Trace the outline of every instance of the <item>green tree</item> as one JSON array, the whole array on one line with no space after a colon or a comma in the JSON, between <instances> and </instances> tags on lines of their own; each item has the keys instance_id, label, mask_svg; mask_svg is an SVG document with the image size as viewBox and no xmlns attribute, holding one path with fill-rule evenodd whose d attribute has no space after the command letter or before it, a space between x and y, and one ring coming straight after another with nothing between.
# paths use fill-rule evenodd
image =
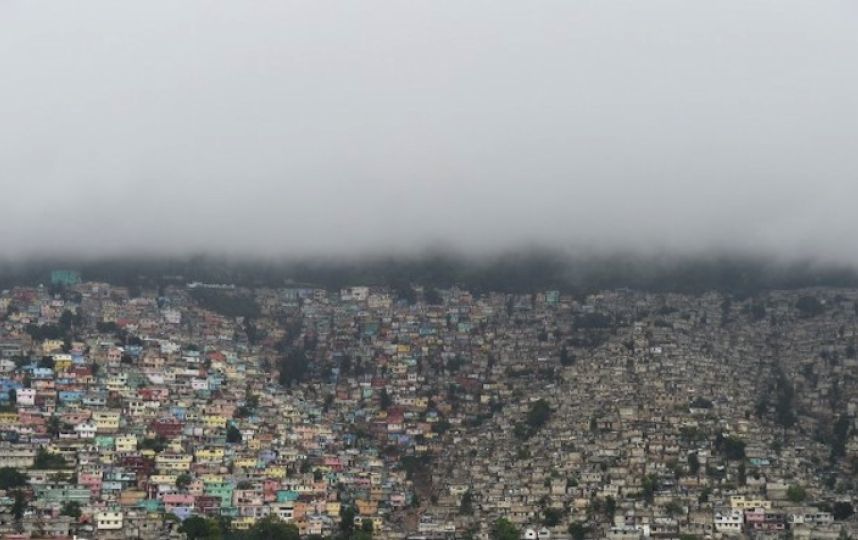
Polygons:
<instances>
[{"instance_id":1,"label":"green tree","mask_svg":"<svg viewBox=\"0 0 858 540\"><path fill-rule=\"evenodd\" d=\"M836 501L832 506L832 513L835 520L844 520L849 518L854 514L854 510L853 506L850 502L844 501Z\"/></svg>"},{"instance_id":2,"label":"green tree","mask_svg":"<svg viewBox=\"0 0 858 540\"><path fill-rule=\"evenodd\" d=\"M198 516L193 516L184 520L179 531L185 533L188 540L218 540L222 538L222 532L218 523L214 520L205 518Z\"/></svg>"},{"instance_id":3,"label":"green tree","mask_svg":"<svg viewBox=\"0 0 858 540\"><path fill-rule=\"evenodd\" d=\"M28 502L24 492L17 488L14 492L12 509L11 510L13 517L16 522L20 522L28 506Z\"/></svg>"},{"instance_id":4,"label":"green tree","mask_svg":"<svg viewBox=\"0 0 858 540\"><path fill-rule=\"evenodd\" d=\"M53 357L49 356L43 356L38 362L37 366L40 368L49 369L53 369L55 365Z\"/></svg>"},{"instance_id":5,"label":"green tree","mask_svg":"<svg viewBox=\"0 0 858 540\"><path fill-rule=\"evenodd\" d=\"M68 464L62 455L50 452L44 448L40 448L35 458L33 468L36 469L60 469L67 468Z\"/></svg>"},{"instance_id":6,"label":"green tree","mask_svg":"<svg viewBox=\"0 0 858 540\"><path fill-rule=\"evenodd\" d=\"M447 432L451 428L451 424L447 419L442 419L432 424L432 432L441 435Z\"/></svg>"},{"instance_id":7,"label":"green tree","mask_svg":"<svg viewBox=\"0 0 858 540\"><path fill-rule=\"evenodd\" d=\"M723 439L720 446L722 452L727 459L735 461L742 460L745 458L745 449L746 443L740 439L733 436L728 437Z\"/></svg>"},{"instance_id":8,"label":"green tree","mask_svg":"<svg viewBox=\"0 0 858 540\"><path fill-rule=\"evenodd\" d=\"M67 309L64 310L59 319L59 326L64 332L68 332L72 327L75 318L73 313Z\"/></svg>"},{"instance_id":9,"label":"green tree","mask_svg":"<svg viewBox=\"0 0 858 540\"><path fill-rule=\"evenodd\" d=\"M176 482L176 486L181 489L187 488L190 484L192 480L191 476L187 473L182 473L177 477Z\"/></svg>"},{"instance_id":10,"label":"green tree","mask_svg":"<svg viewBox=\"0 0 858 540\"><path fill-rule=\"evenodd\" d=\"M27 484L27 479L26 475L11 467L2 467L0 470L0 489L7 490L13 488L21 487Z\"/></svg>"},{"instance_id":11,"label":"green tree","mask_svg":"<svg viewBox=\"0 0 858 540\"><path fill-rule=\"evenodd\" d=\"M605 514L609 519L613 519L614 515L616 511L616 501L612 496L608 496L605 500Z\"/></svg>"},{"instance_id":12,"label":"green tree","mask_svg":"<svg viewBox=\"0 0 858 540\"><path fill-rule=\"evenodd\" d=\"M279 362L279 383L283 386L290 386L303 380L307 370L309 361L307 352L301 348L287 347L285 352Z\"/></svg>"},{"instance_id":13,"label":"green tree","mask_svg":"<svg viewBox=\"0 0 858 540\"><path fill-rule=\"evenodd\" d=\"M690 452L687 457L688 467L691 474L696 476L699 472L700 466L699 458L697 452Z\"/></svg>"},{"instance_id":14,"label":"green tree","mask_svg":"<svg viewBox=\"0 0 858 540\"><path fill-rule=\"evenodd\" d=\"M234 424L230 424L227 429L226 439L228 443L241 443L243 439L241 432Z\"/></svg>"},{"instance_id":15,"label":"green tree","mask_svg":"<svg viewBox=\"0 0 858 540\"><path fill-rule=\"evenodd\" d=\"M219 313L229 318L243 317L246 319L254 319L258 317L260 313L260 308L251 295L237 293L210 289L196 288L191 291L191 296L205 309Z\"/></svg>"},{"instance_id":16,"label":"green tree","mask_svg":"<svg viewBox=\"0 0 858 540\"><path fill-rule=\"evenodd\" d=\"M491 536L492 540L519 540L519 531L511 522L503 518L499 518L493 525L491 531Z\"/></svg>"},{"instance_id":17,"label":"green tree","mask_svg":"<svg viewBox=\"0 0 858 540\"><path fill-rule=\"evenodd\" d=\"M349 506L342 506L340 513L341 520L340 521L340 530L343 536L347 538L350 537L354 529L354 519L356 514L354 509Z\"/></svg>"},{"instance_id":18,"label":"green tree","mask_svg":"<svg viewBox=\"0 0 858 540\"><path fill-rule=\"evenodd\" d=\"M790 485L787 490L787 497L790 501L794 503L798 503L802 502L806 499L807 495L806 490L803 486L797 485Z\"/></svg>"},{"instance_id":19,"label":"green tree","mask_svg":"<svg viewBox=\"0 0 858 540\"><path fill-rule=\"evenodd\" d=\"M437 289L433 287L427 287L424 291L424 298L425 302L429 305L443 305L443 299L441 295Z\"/></svg>"},{"instance_id":20,"label":"green tree","mask_svg":"<svg viewBox=\"0 0 858 540\"><path fill-rule=\"evenodd\" d=\"M382 388L379 396L380 404L380 408L383 410L387 410L393 405L393 401L388 392L386 388Z\"/></svg>"},{"instance_id":21,"label":"green tree","mask_svg":"<svg viewBox=\"0 0 858 540\"><path fill-rule=\"evenodd\" d=\"M561 348L560 355L560 362L562 366L569 366L575 363L575 354L570 354L566 345Z\"/></svg>"},{"instance_id":22,"label":"green tree","mask_svg":"<svg viewBox=\"0 0 858 540\"><path fill-rule=\"evenodd\" d=\"M665 512L671 517L679 515L683 513L683 508L678 502L674 501L669 501L664 507Z\"/></svg>"},{"instance_id":23,"label":"green tree","mask_svg":"<svg viewBox=\"0 0 858 540\"><path fill-rule=\"evenodd\" d=\"M658 488L658 480L656 476L651 474L643 478L641 482L643 497L648 504L652 504L654 500L654 496L655 492Z\"/></svg>"},{"instance_id":24,"label":"green tree","mask_svg":"<svg viewBox=\"0 0 858 540\"><path fill-rule=\"evenodd\" d=\"M47 420L46 426L48 433L57 438L61 429L61 422L59 417L53 415Z\"/></svg>"},{"instance_id":25,"label":"green tree","mask_svg":"<svg viewBox=\"0 0 858 540\"><path fill-rule=\"evenodd\" d=\"M299 531L296 525L290 523L286 523L273 516L269 516L261 520L257 521L251 529L249 536L251 540L300 540Z\"/></svg>"},{"instance_id":26,"label":"green tree","mask_svg":"<svg viewBox=\"0 0 858 540\"><path fill-rule=\"evenodd\" d=\"M372 540L373 536L373 521L370 519L363 519L361 522L361 526L359 530L355 530L351 536L350 540Z\"/></svg>"},{"instance_id":27,"label":"green tree","mask_svg":"<svg viewBox=\"0 0 858 540\"><path fill-rule=\"evenodd\" d=\"M560 509L556 508L547 508L544 512L544 516L542 521L543 525L549 527L553 527L558 525L563 517L563 513Z\"/></svg>"},{"instance_id":28,"label":"green tree","mask_svg":"<svg viewBox=\"0 0 858 540\"><path fill-rule=\"evenodd\" d=\"M834 425L831 443L831 457L832 461L841 458L845 455L846 445L848 438L851 421L849 417L845 415L840 415L837 419Z\"/></svg>"},{"instance_id":29,"label":"green tree","mask_svg":"<svg viewBox=\"0 0 858 540\"><path fill-rule=\"evenodd\" d=\"M368 532L362 528L362 529L356 531L352 536L350 540L372 540L373 536L372 535L372 531ZM369 524L368 529L372 527L371 521L368 520L363 522L365 526L368 522Z\"/></svg>"},{"instance_id":30,"label":"green tree","mask_svg":"<svg viewBox=\"0 0 858 540\"><path fill-rule=\"evenodd\" d=\"M531 404L530 408L527 413L526 418L524 423L517 424L514 430L515 435L521 439L527 439L539 430L549 419L551 412L550 406L543 398Z\"/></svg>"},{"instance_id":31,"label":"green tree","mask_svg":"<svg viewBox=\"0 0 858 540\"><path fill-rule=\"evenodd\" d=\"M589 529L584 523L578 522L574 522L569 525L568 530L570 535L573 540L584 540Z\"/></svg>"},{"instance_id":32,"label":"green tree","mask_svg":"<svg viewBox=\"0 0 858 540\"><path fill-rule=\"evenodd\" d=\"M473 500L473 495L470 489L463 494L460 504L459 513L465 515L471 515L474 513Z\"/></svg>"},{"instance_id":33,"label":"green tree","mask_svg":"<svg viewBox=\"0 0 858 540\"><path fill-rule=\"evenodd\" d=\"M794 404L794 388L780 366L776 369L775 378L775 395L776 399L775 406L775 422L783 427L790 427L795 424L796 418Z\"/></svg>"},{"instance_id":34,"label":"green tree","mask_svg":"<svg viewBox=\"0 0 858 540\"><path fill-rule=\"evenodd\" d=\"M549 405L544 399L541 399L532 404L527 416L527 421L530 426L538 429L547 422L551 412Z\"/></svg>"},{"instance_id":35,"label":"green tree","mask_svg":"<svg viewBox=\"0 0 858 540\"><path fill-rule=\"evenodd\" d=\"M140 445L141 449L152 450L158 453L162 452L167 446L167 439L162 436L158 436L155 438L144 438Z\"/></svg>"},{"instance_id":36,"label":"green tree","mask_svg":"<svg viewBox=\"0 0 858 540\"><path fill-rule=\"evenodd\" d=\"M697 396L690 404L690 408L705 409L710 409L714 406L711 401L705 398Z\"/></svg>"},{"instance_id":37,"label":"green tree","mask_svg":"<svg viewBox=\"0 0 858 540\"><path fill-rule=\"evenodd\" d=\"M63 515L78 519L81 517L82 513L81 506L79 502L75 501L66 501L63 505L61 511L61 515Z\"/></svg>"},{"instance_id":38,"label":"green tree","mask_svg":"<svg viewBox=\"0 0 858 540\"><path fill-rule=\"evenodd\" d=\"M396 300L404 302L408 305L414 305L417 300L417 294L415 290L407 280L397 279L391 283L391 287Z\"/></svg>"}]
</instances>

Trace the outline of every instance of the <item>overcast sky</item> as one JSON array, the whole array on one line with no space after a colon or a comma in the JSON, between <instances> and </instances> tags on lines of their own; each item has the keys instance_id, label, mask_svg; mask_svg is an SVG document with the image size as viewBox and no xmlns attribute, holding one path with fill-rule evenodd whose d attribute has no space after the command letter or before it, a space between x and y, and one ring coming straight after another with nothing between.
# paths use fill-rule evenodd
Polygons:
<instances>
[{"instance_id":1,"label":"overcast sky","mask_svg":"<svg viewBox=\"0 0 858 540\"><path fill-rule=\"evenodd\" d=\"M202 251L280 255L415 251L436 245L483 253L534 243L550 247L685 251L734 250L858 260L858 5L853 0L731 0L393 1L101 1L53 2L1 0L0 19L0 255Z\"/></svg>"}]
</instances>

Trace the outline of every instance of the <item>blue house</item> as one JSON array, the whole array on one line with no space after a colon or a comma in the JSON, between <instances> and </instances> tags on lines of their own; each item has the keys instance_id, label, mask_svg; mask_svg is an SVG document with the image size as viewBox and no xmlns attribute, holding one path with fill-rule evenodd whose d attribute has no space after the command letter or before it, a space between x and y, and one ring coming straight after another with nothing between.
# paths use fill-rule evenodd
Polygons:
<instances>
[{"instance_id":1,"label":"blue house","mask_svg":"<svg viewBox=\"0 0 858 540\"><path fill-rule=\"evenodd\" d=\"M23 387L22 383L8 379L0 379L0 402L5 403L10 401L10 396L9 394L12 389L17 390Z\"/></svg>"},{"instance_id":2,"label":"blue house","mask_svg":"<svg viewBox=\"0 0 858 540\"><path fill-rule=\"evenodd\" d=\"M291 501L296 501L299 497L299 493L295 491L287 490L279 490L276 492L277 502L280 503Z\"/></svg>"},{"instance_id":3,"label":"blue house","mask_svg":"<svg viewBox=\"0 0 858 540\"><path fill-rule=\"evenodd\" d=\"M77 403L81 401L82 397L81 393L77 391L59 391L58 396L60 402L65 403Z\"/></svg>"},{"instance_id":4,"label":"blue house","mask_svg":"<svg viewBox=\"0 0 858 540\"><path fill-rule=\"evenodd\" d=\"M48 380L53 379L54 373L52 369L48 368L44 368L36 367L32 371L33 378L37 379L41 379Z\"/></svg>"},{"instance_id":5,"label":"blue house","mask_svg":"<svg viewBox=\"0 0 858 540\"><path fill-rule=\"evenodd\" d=\"M180 421L185 421L187 416L187 412L185 407L179 406L172 406L170 409L170 414L175 418Z\"/></svg>"}]
</instances>

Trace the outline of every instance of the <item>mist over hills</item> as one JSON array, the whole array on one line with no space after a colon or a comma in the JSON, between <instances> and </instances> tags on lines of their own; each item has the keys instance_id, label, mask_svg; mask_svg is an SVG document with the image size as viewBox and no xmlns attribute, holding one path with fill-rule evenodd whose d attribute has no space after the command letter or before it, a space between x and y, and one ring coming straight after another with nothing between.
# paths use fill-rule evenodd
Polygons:
<instances>
[{"instance_id":1,"label":"mist over hills","mask_svg":"<svg viewBox=\"0 0 858 540\"><path fill-rule=\"evenodd\" d=\"M552 248L700 254L739 252L856 263L854 245L858 123L855 6L847 2L629 2L420 2L373 6L349 0L335 10L319 3L206 1L121 3L98 0L85 6L16 2L0 3L0 64L7 82L0 89L0 189L5 197L0 224L0 253L16 257L51 255L101 258L148 252L181 259L187 253L229 253L237 257L362 255L394 253L418 260L426 247L441 245L484 256L534 243Z\"/></svg>"},{"instance_id":2,"label":"mist over hills","mask_svg":"<svg viewBox=\"0 0 858 540\"><path fill-rule=\"evenodd\" d=\"M436 252L413 256L380 256L365 258L335 258L255 259L208 255L181 257L120 257L81 259L41 258L0 263L0 286L48 284L51 269L66 268L79 271L84 279L141 288L198 281L252 287L315 286L333 289L349 285L368 285L398 287L409 285L440 287L460 286L476 293L497 292L525 293L553 289L582 294L600 290L623 288L653 292L701 293L712 290L743 296L751 295L763 290L814 287L858 287L858 271L851 265L823 263L809 259L791 261L767 257L729 254L705 256L648 256L619 253L608 255L579 255L550 250L522 250L484 257L470 257L458 254Z\"/></svg>"}]
</instances>

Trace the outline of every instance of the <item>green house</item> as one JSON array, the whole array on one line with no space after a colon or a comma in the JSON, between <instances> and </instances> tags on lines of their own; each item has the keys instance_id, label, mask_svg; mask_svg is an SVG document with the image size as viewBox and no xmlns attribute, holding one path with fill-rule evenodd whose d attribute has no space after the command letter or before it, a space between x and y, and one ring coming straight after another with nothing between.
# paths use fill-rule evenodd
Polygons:
<instances>
[{"instance_id":1,"label":"green house","mask_svg":"<svg viewBox=\"0 0 858 540\"><path fill-rule=\"evenodd\" d=\"M72 286L77 285L82 281L79 272L70 270L53 270L51 273L51 285Z\"/></svg>"},{"instance_id":2,"label":"green house","mask_svg":"<svg viewBox=\"0 0 858 540\"><path fill-rule=\"evenodd\" d=\"M106 435L97 435L94 440L95 445L100 448L105 448L114 449L114 437Z\"/></svg>"},{"instance_id":3,"label":"green house","mask_svg":"<svg viewBox=\"0 0 858 540\"><path fill-rule=\"evenodd\" d=\"M205 486L204 491L206 495L220 497L223 507L232 504L232 498L234 489L234 485L223 483L211 484L207 483Z\"/></svg>"}]
</instances>

